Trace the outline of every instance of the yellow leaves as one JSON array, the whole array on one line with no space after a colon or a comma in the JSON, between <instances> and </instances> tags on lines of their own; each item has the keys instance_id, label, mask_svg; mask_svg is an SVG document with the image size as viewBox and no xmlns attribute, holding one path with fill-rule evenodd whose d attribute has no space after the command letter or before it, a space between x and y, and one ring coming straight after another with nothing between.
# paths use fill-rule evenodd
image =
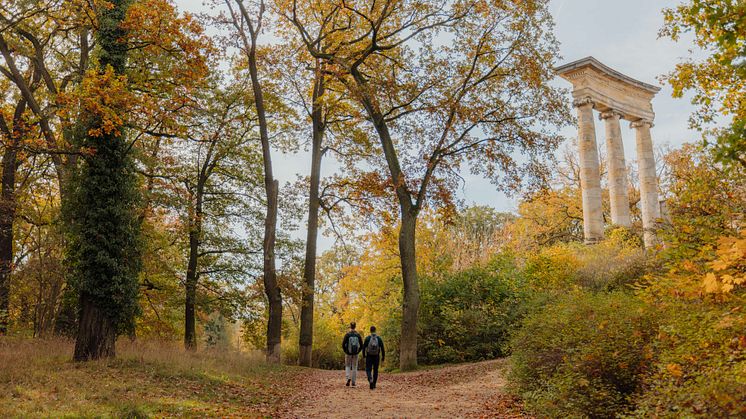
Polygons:
<instances>
[{"instance_id":1,"label":"yellow leaves","mask_svg":"<svg viewBox=\"0 0 746 419\"><path fill-rule=\"evenodd\" d=\"M675 363L671 363L666 366L666 369L670 375L676 378L680 378L683 376L683 372L681 366Z\"/></svg>"},{"instance_id":2,"label":"yellow leaves","mask_svg":"<svg viewBox=\"0 0 746 419\"><path fill-rule=\"evenodd\" d=\"M741 237L721 237L718 241L718 245L716 253L718 258L707 264L713 272L709 272L704 276L702 284L706 293L729 293L738 286L743 285L746 281L746 231L741 234Z\"/></svg>"},{"instance_id":3,"label":"yellow leaves","mask_svg":"<svg viewBox=\"0 0 746 419\"><path fill-rule=\"evenodd\" d=\"M712 273L709 273L704 276L703 285L705 289L705 292L709 293L713 293L718 292L720 287L716 275Z\"/></svg>"},{"instance_id":4,"label":"yellow leaves","mask_svg":"<svg viewBox=\"0 0 746 419\"><path fill-rule=\"evenodd\" d=\"M728 268L728 263L725 261L721 260L717 260L713 262L712 262L710 266L715 271L722 271Z\"/></svg>"},{"instance_id":5,"label":"yellow leaves","mask_svg":"<svg viewBox=\"0 0 746 419\"><path fill-rule=\"evenodd\" d=\"M203 87L209 71L208 58L215 50L197 19L187 14L179 14L171 0L135 0L129 8L122 25L126 32L126 42L128 47L129 67L125 76L116 74L110 69L99 68L93 63L92 69L86 72L82 81L74 90L61 93L55 99L60 116L65 124L71 124L85 117L95 125L86 132L89 137L98 138L108 135L119 135L124 123L146 127L156 120L163 131L178 132L183 128L176 120L178 111L186 112L187 105L193 103L196 89ZM97 6L106 7L107 1L97 0Z\"/></svg>"}]
</instances>

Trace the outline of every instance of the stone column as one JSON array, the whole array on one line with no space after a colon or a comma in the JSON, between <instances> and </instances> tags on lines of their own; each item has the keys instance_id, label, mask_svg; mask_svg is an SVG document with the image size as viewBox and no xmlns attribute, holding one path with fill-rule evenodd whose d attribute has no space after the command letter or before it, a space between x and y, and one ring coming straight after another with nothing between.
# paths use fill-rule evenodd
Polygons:
<instances>
[{"instance_id":1,"label":"stone column","mask_svg":"<svg viewBox=\"0 0 746 419\"><path fill-rule=\"evenodd\" d=\"M572 104L577 108L578 118L578 136L579 158L584 226L584 237L586 243L595 243L603 239L603 232L604 224L603 220L599 162L593 115L593 101L589 98L577 100Z\"/></svg>"},{"instance_id":2,"label":"stone column","mask_svg":"<svg viewBox=\"0 0 746 419\"><path fill-rule=\"evenodd\" d=\"M641 120L630 123L630 126L636 130L636 147L639 175L641 208L645 246L649 248L656 243L655 233L657 220L660 216L659 207L657 185L657 178L651 134L650 129L653 125L651 121L647 120Z\"/></svg>"},{"instance_id":3,"label":"stone column","mask_svg":"<svg viewBox=\"0 0 746 419\"><path fill-rule=\"evenodd\" d=\"M611 215L612 223L618 225L627 227L631 226L631 221L627 188L627 178L626 165L620 125L620 119L622 115L619 112L613 111L604 112L599 115L600 119L605 121L606 143L608 168L609 190Z\"/></svg>"}]
</instances>

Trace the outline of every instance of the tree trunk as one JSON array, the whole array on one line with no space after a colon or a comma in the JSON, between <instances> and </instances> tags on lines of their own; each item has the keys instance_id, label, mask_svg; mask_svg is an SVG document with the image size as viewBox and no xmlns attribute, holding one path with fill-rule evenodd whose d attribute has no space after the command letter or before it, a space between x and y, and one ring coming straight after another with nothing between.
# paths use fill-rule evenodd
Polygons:
<instances>
[{"instance_id":1,"label":"tree trunk","mask_svg":"<svg viewBox=\"0 0 746 419\"><path fill-rule=\"evenodd\" d=\"M402 318L400 344L400 370L411 370L417 368L417 322L420 299L416 263L415 240L416 223L420 208L420 202L413 203L411 194L406 183L406 177L402 170L386 120L371 94L365 78L357 69L353 68L351 72L359 89L358 93L361 101L372 121L378 135L388 167L391 181L394 186L400 208L401 220L399 239L400 260L402 272L403 290Z\"/></svg>"},{"instance_id":2,"label":"tree trunk","mask_svg":"<svg viewBox=\"0 0 746 419\"><path fill-rule=\"evenodd\" d=\"M0 122L0 131L6 138L7 142L2 162L2 176L0 180L0 335L7 333L9 311L10 277L13 267L13 248L14 234L13 229L16 212L16 197L15 193L16 175L18 168L17 153L20 140L26 135L27 128L23 116L28 102L22 98L16 105L12 122L12 127L8 127L3 118Z\"/></svg>"},{"instance_id":3,"label":"tree trunk","mask_svg":"<svg viewBox=\"0 0 746 419\"><path fill-rule=\"evenodd\" d=\"M282 300L281 291L277 282L275 256L276 227L277 221L279 183L274 179L273 174L270 143L262 88L259 79L256 52L258 32L265 4L261 2L257 28L253 26L251 18L242 1L237 1L242 16L249 29L251 38L250 42L245 38L245 33L241 32L244 44L248 48L247 55L252 91L254 97L257 114L263 158L265 190L267 199L267 211L265 219L265 228L263 244L263 276L265 292L268 300L269 312L267 327L267 361L271 363L280 363L280 352L282 317ZM239 31L241 25L236 24Z\"/></svg>"},{"instance_id":4,"label":"tree trunk","mask_svg":"<svg viewBox=\"0 0 746 419\"><path fill-rule=\"evenodd\" d=\"M114 346L118 333L134 330L134 319L137 312L138 276L140 269L140 229L135 211L138 191L125 135L121 131L104 132L96 136L90 134L92 128L99 128L102 123L101 118L94 115L83 115L86 136L82 145L95 147L95 154L86 157L79 181L73 218L78 227L74 232L73 249L68 250L77 260L74 267L79 283L79 318L74 360L83 361L115 356ZM96 34L99 62L102 71L110 66L116 76L125 73L127 57L126 29L121 25L130 4L129 0L109 0L111 7L100 9L99 23ZM116 109L122 114L125 109Z\"/></svg>"},{"instance_id":5,"label":"tree trunk","mask_svg":"<svg viewBox=\"0 0 746 419\"><path fill-rule=\"evenodd\" d=\"M186 274L185 289L185 326L184 343L187 350L196 350L196 329L195 306L197 279L197 266L199 243L198 233L193 226L189 233L189 254L188 265Z\"/></svg>"},{"instance_id":6,"label":"tree trunk","mask_svg":"<svg viewBox=\"0 0 746 419\"><path fill-rule=\"evenodd\" d=\"M212 146L208 153L200 173L196 188L195 205L194 209L191 213L189 224L189 248L188 265L186 274L185 289L185 334L184 341L186 350L196 350L196 325L195 310L196 290L199 276L198 273L198 265L199 251L202 232L203 204L204 186L207 180L206 170L210 162L210 157L212 154Z\"/></svg>"},{"instance_id":7,"label":"tree trunk","mask_svg":"<svg viewBox=\"0 0 746 419\"><path fill-rule=\"evenodd\" d=\"M13 138L5 150L2 163L2 177L0 189L0 335L7 333L9 305L10 277L13 261L13 227L16 209L15 194L15 179L17 167L17 152Z\"/></svg>"},{"instance_id":8,"label":"tree trunk","mask_svg":"<svg viewBox=\"0 0 746 419\"><path fill-rule=\"evenodd\" d=\"M102 358L113 358L115 354L116 329L109 318L93 301L86 293L82 293L79 301L80 311L78 329L74 355L74 361L83 361L94 360Z\"/></svg>"},{"instance_id":9,"label":"tree trunk","mask_svg":"<svg viewBox=\"0 0 746 419\"><path fill-rule=\"evenodd\" d=\"M403 297L400 348L400 370L404 371L415 369L417 365L417 323L420 300L416 261L415 239L417 216L409 211L403 210L401 214L401 225L399 235L399 246L403 283Z\"/></svg>"},{"instance_id":10,"label":"tree trunk","mask_svg":"<svg viewBox=\"0 0 746 419\"><path fill-rule=\"evenodd\" d=\"M267 215L265 221L264 254L264 285L269 307L269 313L267 327L267 361L271 363L280 363L281 353L282 303L281 291L277 281L275 265L275 242L277 217L278 181L274 179L267 191L268 199Z\"/></svg>"},{"instance_id":11,"label":"tree trunk","mask_svg":"<svg viewBox=\"0 0 746 419\"><path fill-rule=\"evenodd\" d=\"M304 269L304 284L302 290L302 304L300 316L299 365L308 367L312 367L313 326L317 243L318 229L318 217L320 202L319 194L322 153L322 145L324 129L322 109L320 99L324 91L324 81L320 67L320 60L317 60L317 68L314 83L312 111L312 161L310 179L307 236Z\"/></svg>"}]
</instances>

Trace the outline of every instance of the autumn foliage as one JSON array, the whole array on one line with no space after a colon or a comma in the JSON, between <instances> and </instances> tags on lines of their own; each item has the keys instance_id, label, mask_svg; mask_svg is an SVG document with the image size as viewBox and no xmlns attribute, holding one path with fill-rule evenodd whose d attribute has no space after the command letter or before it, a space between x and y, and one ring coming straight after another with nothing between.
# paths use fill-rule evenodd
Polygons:
<instances>
[{"instance_id":1,"label":"autumn foliage","mask_svg":"<svg viewBox=\"0 0 746 419\"><path fill-rule=\"evenodd\" d=\"M572 143L562 152L559 128L572 123L565 92L551 83L559 51L548 0L375 0L215 0L199 16L180 11L173 0L25 0L0 3L0 335L0 352L37 369L26 374L15 364L1 374L13 387L0 404L30 412L39 394L50 394L44 415L64 416L77 406L93 415L185 414L244 415L280 414L294 383L335 373L263 365L264 361L331 369L342 368L341 340L351 320L363 331L375 324L387 344L386 373L438 364L489 361L481 383L506 371L511 394L484 401L481 406L525 405L528 413L550 417L736 417L746 416L746 194L744 74L744 7L740 2L689 0L664 11L661 35L680 41L688 31L706 54L682 62L664 77L676 97L691 96L698 109L689 122L705 134L705 143L658 149L659 189L666 210L656 223L659 245L645 250L638 206L639 186L634 174L628 180L632 226L607 225L602 243L583 244L580 169ZM59 406L56 393L77 401L67 387L44 388L43 368L55 368L85 395L96 394L98 374L116 390L102 393L120 403L127 386L115 377L146 384L131 393L147 406L106 406L84 403ZM465 203L460 198L467 170L518 200L512 213ZM443 372L401 374L392 383L427 389L424 377L461 379L479 366L462 366ZM78 338L77 361L114 357L116 340L125 334L135 343L123 343L122 359L71 367L67 337ZM608 191L602 191L604 219L609 220ZM211 406L215 396L233 397ZM37 344L43 360L33 360ZM149 340L165 341L152 350Z\"/></svg>"}]
</instances>

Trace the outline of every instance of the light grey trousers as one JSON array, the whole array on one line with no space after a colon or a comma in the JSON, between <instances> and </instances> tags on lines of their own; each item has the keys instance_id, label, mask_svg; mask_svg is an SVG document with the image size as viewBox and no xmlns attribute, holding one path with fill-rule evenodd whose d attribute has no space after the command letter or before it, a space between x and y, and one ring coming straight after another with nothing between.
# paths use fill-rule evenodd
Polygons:
<instances>
[{"instance_id":1,"label":"light grey trousers","mask_svg":"<svg viewBox=\"0 0 746 419\"><path fill-rule=\"evenodd\" d=\"M351 381L354 385L356 382L356 378L358 367L358 360L359 354L349 355L345 354L345 367L346 379Z\"/></svg>"}]
</instances>

